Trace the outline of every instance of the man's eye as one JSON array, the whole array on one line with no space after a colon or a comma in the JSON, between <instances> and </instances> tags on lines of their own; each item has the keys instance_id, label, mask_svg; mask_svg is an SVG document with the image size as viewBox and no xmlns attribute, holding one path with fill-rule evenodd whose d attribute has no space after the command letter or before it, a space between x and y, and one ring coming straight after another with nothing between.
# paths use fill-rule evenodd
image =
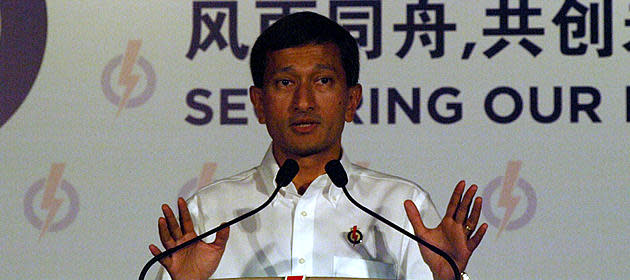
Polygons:
<instances>
[{"instance_id":1,"label":"man's eye","mask_svg":"<svg viewBox=\"0 0 630 280\"><path fill-rule=\"evenodd\" d=\"M278 83L279 85L283 86L287 86L291 84L291 81L290 80L282 79L283 80L279 80Z\"/></svg>"},{"instance_id":2,"label":"man's eye","mask_svg":"<svg viewBox=\"0 0 630 280\"><path fill-rule=\"evenodd\" d=\"M329 84L327 83L331 82L332 79L330 78L321 78L320 81L320 83L325 84Z\"/></svg>"}]
</instances>

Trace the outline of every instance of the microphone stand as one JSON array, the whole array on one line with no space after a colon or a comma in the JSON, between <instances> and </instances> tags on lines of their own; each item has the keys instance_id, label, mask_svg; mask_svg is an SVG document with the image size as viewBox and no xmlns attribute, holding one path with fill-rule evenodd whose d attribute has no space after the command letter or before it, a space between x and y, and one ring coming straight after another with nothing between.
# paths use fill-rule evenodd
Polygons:
<instances>
[{"instance_id":1,"label":"microphone stand","mask_svg":"<svg viewBox=\"0 0 630 280\"><path fill-rule=\"evenodd\" d=\"M276 177L276 184L277 186L270 197L263 204L251 211L243 215L237 217L219 226L196 237L177 246L167 250L154 257L147 262L140 273L139 280L144 280L145 277L150 267L163 258L172 254L181 249L217 232L241 221L255 214L267 206L274 199L281 188L284 187L290 183L297 173L299 168L295 160L287 159L279 171Z\"/></svg>"},{"instance_id":2,"label":"microphone stand","mask_svg":"<svg viewBox=\"0 0 630 280\"><path fill-rule=\"evenodd\" d=\"M421 239L415 235L410 233L392 222L360 204L351 196L346 187L348 180L344 168L338 160L328 162L325 169L331 179L336 186L342 189L345 195L352 204L373 217L384 223L417 242L425 246L445 259L450 265L454 273L456 280L462 280L460 272L454 260L445 252L433 245Z\"/></svg>"}]
</instances>

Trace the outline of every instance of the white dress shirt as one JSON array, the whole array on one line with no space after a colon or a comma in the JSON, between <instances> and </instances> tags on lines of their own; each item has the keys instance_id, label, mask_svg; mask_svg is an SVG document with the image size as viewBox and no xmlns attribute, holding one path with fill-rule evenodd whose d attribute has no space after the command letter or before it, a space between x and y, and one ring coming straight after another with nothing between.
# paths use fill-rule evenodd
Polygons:
<instances>
[{"instance_id":1,"label":"white dress shirt","mask_svg":"<svg viewBox=\"0 0 630 280\"><path fill-rule=\"evenodd\" d=\"M395 279L432 279L432 273L421 257L417 243L358 209L346 198L341 189L333 185L325 173L314 180L303 195L299 195L293 183L282 189L270 205L257 214L231 226L230 235L225 252L217 269L212 278L261 277L271 277L293 275ZM255 208L267 200L275 188L274 179L279 168L270 147L260 166L204 187L189 200L188 205L194 224L196 232L200 234ZM413 229L406 216L403 205L404 200L411 199L417 205L426 226L435 227L441 221L428 194L415 184L403 179L369 170L350 163L348 157L343 153L341 162L348 175L349 182L347 187L351 195L361 204L413 233ZM362 244L354 245L348 240L348 234L355 225L363 236ZM157 279L171 279L161 267ZM211 243L214 239L214 235L203 240Z\"/></svg>"}]
</instances>

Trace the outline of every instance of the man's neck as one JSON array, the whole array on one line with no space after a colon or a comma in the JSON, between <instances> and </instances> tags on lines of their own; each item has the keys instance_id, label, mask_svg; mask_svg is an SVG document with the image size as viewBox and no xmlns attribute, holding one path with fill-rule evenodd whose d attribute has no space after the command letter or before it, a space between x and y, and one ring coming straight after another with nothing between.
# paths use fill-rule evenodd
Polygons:
<instances>
[{"instance_id":1,"label":"man's neck","mask_svg":"<svg viewBox=\"0 0 630 280\"><path fill-rule=\"evenodd\" d=\"M324 167L327 162L333 159L324 159L314 158L311 156L297 159L300 170L297 175L293 180L293 182L298 192L298 194L303 195L307 189L314 180L321 175L325 173Z\"/></svg>"},{"instance_id":2,"label":"man's neck","mask_svg":"<svg viewBox=\"0 0 630 280\"><path fill-rule=\"evenodd\" d=\"M340 159L341 155L341 146L337 147L334 147L328 151L326 151L304 157L297 155L287 154L280 151L279 152L274 149L273 153L276 160L280 166L286 159L290 158L296 160L299 166L299 172L292 181L300 195L304 194L310 185L316 178L325 173L325 165L331 160Z\"/></svg>"}]
</instances>

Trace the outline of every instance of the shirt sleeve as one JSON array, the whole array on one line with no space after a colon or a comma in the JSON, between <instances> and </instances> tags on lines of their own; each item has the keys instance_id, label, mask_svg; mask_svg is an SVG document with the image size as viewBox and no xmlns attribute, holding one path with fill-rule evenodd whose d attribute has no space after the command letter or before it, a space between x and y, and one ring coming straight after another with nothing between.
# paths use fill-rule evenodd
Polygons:
<instances>
[{"instance_id":1,"label":"shirt sleeve","mask_svg":"<svg viewBox=\"0 0 630 280\"><path fill-rule=\"evenodd\" d=\"M399 279L433 279L433 275L427 264L424 261L421 255L417 242L405 237L402 246L402 260L400 264L399 275ZM418 208L425 226L429 228L435 228L439 224L441 220L435 207L428 194L421 192L412 200ZM410 222L408 220L405 224L405 229L413 234L413 229Z\"/></svg>"}]
</instances>

